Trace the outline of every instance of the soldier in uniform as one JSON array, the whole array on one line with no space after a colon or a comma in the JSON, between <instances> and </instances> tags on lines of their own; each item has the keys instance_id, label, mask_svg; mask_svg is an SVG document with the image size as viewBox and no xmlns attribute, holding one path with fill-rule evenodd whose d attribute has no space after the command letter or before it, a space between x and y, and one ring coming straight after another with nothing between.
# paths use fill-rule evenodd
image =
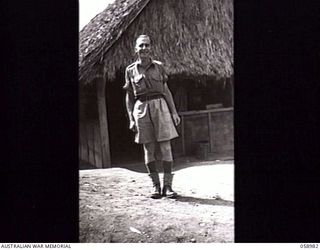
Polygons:
<instances>
[{"instance_id":1,"label":"soldier in uniform","mask_svg":"<svg viewBox=\"0 0 320 250\"><path fill-rule=\"evenodd\" d=\"M175 105L170 91L167 85L168 76L166 74L162 63L151 58L151 45L150 38L145 35L141 35L136 39L135 50L138 58L137 61L127 67L125 73L125 84L123 88L127 91L125 99L129 121L129 128L135 132L135 142L143 145L145 164L153 184L154 190L150 197L156 199L165 196L172 198L177 196L177 193L172 190L172 185L173 175L172 173L173 159L170 140L179 136L175 127L180 123L180 119L177 113ZM163 180L163 186L162 191L160 186L159 174L156 167L156 160L162 161L163 171L164 171Z\"/></svg>"}]
</instances>

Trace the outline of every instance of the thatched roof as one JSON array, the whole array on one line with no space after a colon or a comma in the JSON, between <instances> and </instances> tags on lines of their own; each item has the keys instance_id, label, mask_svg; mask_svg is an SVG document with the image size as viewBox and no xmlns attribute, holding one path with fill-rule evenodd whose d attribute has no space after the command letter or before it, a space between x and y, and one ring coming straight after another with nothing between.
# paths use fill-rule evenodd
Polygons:
<instances>
[{"instance_id":1,"label":"thatched roof","mask_svg":"<svg viewBox=\"0 0 320 250\"><path fill-rule=\"evenodd\" d=\"M117 0L103 11L99 14L87 25L80 31L79 74L79 78L82 83L90 83L95 77L104 75L107 79L111 80L115 78L117 70L122 70L135 59L133 48L136 37L141 34L148 34L153 41L152 48L154 58L163 62L168 74L183 74L196 77L204 75L218 78L230 77L233 73L233 0Z\"/></svg>"}]
</instances>

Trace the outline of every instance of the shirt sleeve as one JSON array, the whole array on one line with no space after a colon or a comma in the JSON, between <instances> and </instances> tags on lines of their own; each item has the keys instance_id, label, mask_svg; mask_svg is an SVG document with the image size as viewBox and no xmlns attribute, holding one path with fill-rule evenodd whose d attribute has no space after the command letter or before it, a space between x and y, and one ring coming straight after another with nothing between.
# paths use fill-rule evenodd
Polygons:
<instances>
[{"instance_id":1,"label":"shirt sleeve","mask_svg":"<svg viewBox=\"0 0 320 250\"><path fill-rule=\"evenodd\" d=\"M162 77L163 77L163 81L165 84L168 80L168 75L167 75L163 65L160 66Z\"/></svg>"},{"instance_id":2,"label":"shirt sleeve","mask_svg":"<svg viewBox=\"0 0 320 250\"><path fill-rule=\"evenodd\" d=\"M125 72L125 83L123 87L124 90L130 91L132 92L133 91L130 79L128 68L127 68Z\"/></svg>"}]
</instances>

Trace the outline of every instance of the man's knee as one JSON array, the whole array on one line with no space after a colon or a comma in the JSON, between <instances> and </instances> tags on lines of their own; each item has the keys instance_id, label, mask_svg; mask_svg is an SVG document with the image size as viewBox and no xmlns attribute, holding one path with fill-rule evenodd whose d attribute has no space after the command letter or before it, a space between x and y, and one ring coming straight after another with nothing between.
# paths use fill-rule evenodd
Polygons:
<instances>
[{"instance_id":1,"label":"man's knee","mask_svg":"<svg viewBox=\"0 0 320 250\"><path fill-rule=\"evenodd\" d=\"M173 160L172 153L171 145L170 141L167 141L159 143L160 148L162 155L162 161L171 161Z\"/></svg>"},{"instance_id":2,"label":"man's knee","mask_svg":"<svg viewBox=\"0 0 320 250\"><path fill-rule=\"evenodd\" d=\"M170 141L161 141L163 142L159 142L160 148L161 150L166 151L171 150L171 145Z\"/></svg>"},{"instance_id":3,"label":"man's knee","mask_svg":"<svg viewBox=\"0 0 320 250\"><path fill-rule=\"evenodd\" d=\"M151 162L155 161L155 144L156 143L153 142L149 143L143 144L144 152L145 163L147 164Z\"/></svg>"}]
</instances>

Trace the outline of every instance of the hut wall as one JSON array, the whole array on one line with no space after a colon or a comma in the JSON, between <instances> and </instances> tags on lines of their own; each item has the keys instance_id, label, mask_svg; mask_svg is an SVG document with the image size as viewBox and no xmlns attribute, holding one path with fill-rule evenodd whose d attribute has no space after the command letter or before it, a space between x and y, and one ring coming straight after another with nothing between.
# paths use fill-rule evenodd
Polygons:
<instances>
[{"instance_id":1,"label":"hut wall","mask_svg":"<svg viewBox=\"0 0 320 250\"><path fill-rule=\"evenodd\" d=\"M80 85L79 96L79 115L80 113L79 120L79 159L84 162L99 168L103 168L102 159L102 152L100 130L97 103L96 86L86 86Z\"/></svg>"},{"instance_id":2,"label":"hut wall","mask_svg":"<svg viewBox=\"0 0 320 250\"><path fill-rule=\"evenodd\" d=\"M211 118L211 130L213 134L211 136L212 141L211 152L212 154L222 156L232 156L233 158L234 144L234 139L233 116L233 112L228 111L230 112L218 112L212 113Z\"/></svg>"},{"instance_id":3,"label":"hut wall","mask_svg":"<svg viewBox=\"0 0 320 250\"><path fill-rule=\"evenodd\" d=\"M210 157L218 159L223 158L233 158L234 154L234 139L233 116L233 108L223 108L225 109L210 110L196 111L182 112L178 114L182 117L182 121L178 128L179 138L172 141L173 150L175 157L186 155L196 155L199 141L208 141L209 145L209 153Z\"/></svg>"},{"instance_id":4,"label":"hut wall","mask_svg":"<svg viewBox=\"0 0 320 250\"><path fill-rule=\"evenodd\" d=\"M88 121L84 122L80 122L79 126L79 156L80 160L81 160L94 166L100 168L102 168L102 155L100 135L100 131L99 122L97 121Z\"/></svg>"}]
</instances>

